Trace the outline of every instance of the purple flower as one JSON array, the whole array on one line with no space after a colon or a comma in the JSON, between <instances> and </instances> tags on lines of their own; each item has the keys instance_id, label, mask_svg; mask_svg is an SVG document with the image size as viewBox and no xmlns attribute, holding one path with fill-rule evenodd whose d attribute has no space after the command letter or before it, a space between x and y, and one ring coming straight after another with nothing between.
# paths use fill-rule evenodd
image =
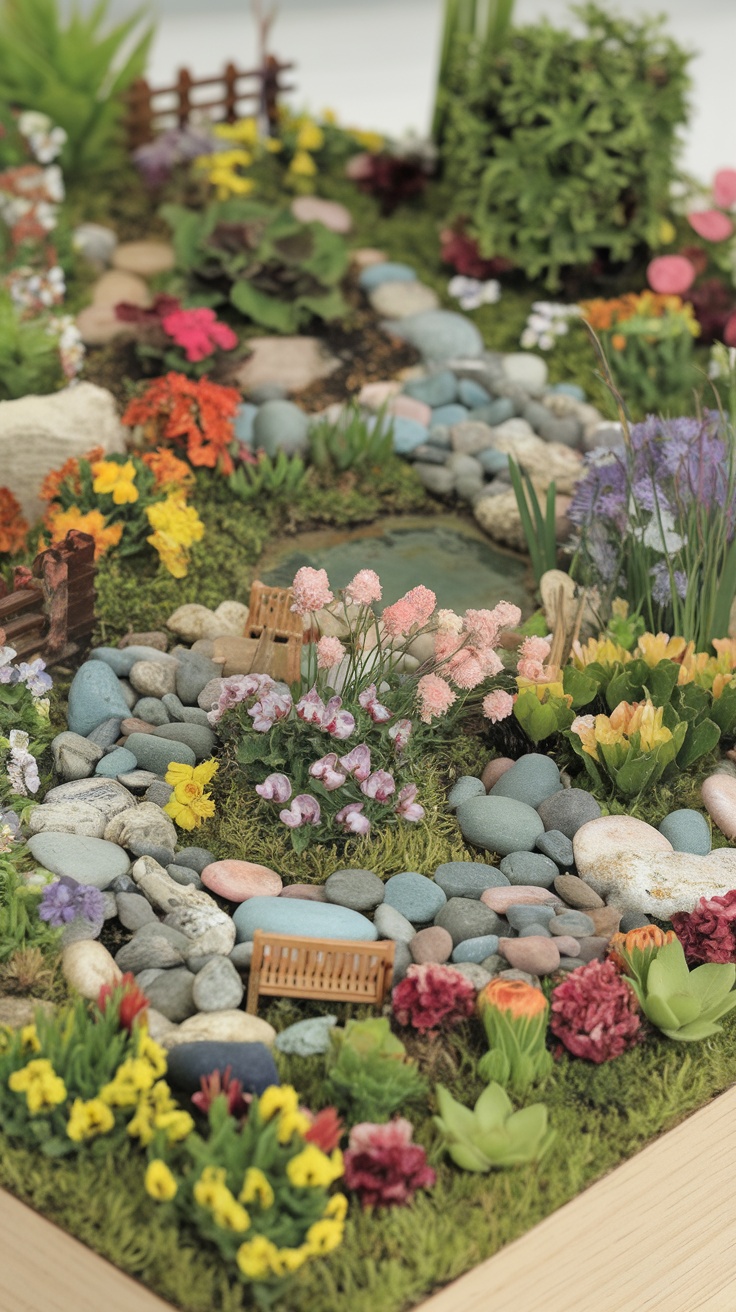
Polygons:
<instances>
[{"instance_id":1,"label":"purple flower","mask_svg":"<svg viewBox=\"0 0 736 1312\"><path fill-rule=\"evenodd\" d=\"M382 803L386 803L396 790L396 783L393 775L382 769L377 769L367 779L361 783L361 790L365 796Z\"/></svg>"},{"instance_id":2,"label":"purple flower","mask_svg":"<svg viewBox=\"0 0 736 1312\"><path fill-rule=\"evenodd\" d=\"M410 719L405 718L398 721L388 729L388 735L393 740L395 751L399 754L405 750L408 744L413 727Z\"/></svg>"},{"instance_id":3,"label":"purple flower","mask_svg":"<svg viewBox=\"0 0 736 1312\"><path fill-rule=\"evenodd\" d=\"M294 798L289 809L285 809L280 812L280 819L288 828L295 829L308 823L316 826L320 823L321 815L321 809L318 801L309 795L302 794Z\"/></svg>"},{"instance_id":4,"label":"purple flower","mask_svg":"<svg viewBox=\"0 0 736 1312\"><path fill-rule=\"evenodd\" d=\"M20 681L20 672L12 663L17 651L9 646L0 646L0 684L14 684Z\"/></svg>"},{"instance_id":5,"label":"purple flower","mask_svg":"<svg viewBox=\"0 0 736 1312\"><path fill-rule=\"evenodd\" d=\"M137 148L133 153L133 161L141 173L147 186L155 189L167 181L175 165L187 162L201 156L210 154L227 147L227 143L209 136L206 132L188 126L183 128L172 128L157 135L153 141Z\"/></svg>"},{"instance_id":6,"label":"purple flower","mask_svg":"<svg viewBox=\"0 0 736 1312\"><path fill-rule=\"evenodd\" d=\"M308 724L322 725L322 721L325 710L324 702L317 692L314 686L308 693L304 694L296 704L295 710L298 717Z\"/></svg>"},{"instance_id":7,"label":"purple flower","mask_svg":"<svg viewBox=\"0 0 736 1312\"><path fill-rule=\"evenodd\" d=\"M364 836L370 832L371 826L370 821L363 813L364 803L351 802L339 811L335 817L336 823L348 833Z\"/></svg>"},{"instance_id":8,"label":"purple flower","mask_svg":"<svg viewBox=\"0 0 736 1312\"><path fill-rule=\"evenodd\" d=\"M256 793L265 800L281 804L287 802L292 794L292 786L287 776L281 773L272 773L260 784L255 786Z\"/></svg>"},{"instance_id":9,"label":"purple flower","mask_svg":"<svg viewBox=\"0 0 736 1312\"><path fill-rule=\"evenodd\" d=\"M333 696L325 707L322 718L321 728L337 740L343 740L351 736L355 729L355 718L350 712L340 709L342 705L342 699L338 696Z\"/></svg>"},{"instance_id":10,"label":"purple flower","mask_svg":"<svg viewBox=\"0 0 736 1312\"><path fill-rule=\"evenodd\" d=\"M257 693L264 693L275 687L274 681L267 675L235 675L227 678L222 682L217 705L208 712L208 719L210 724L215 726L229 709Z\"/></svg>"},{"instance_id":11,"label":"purple flower","mask_svg":"<svg viewBox=\"0 0 736 1312\"><path fill-rule=\"evenodd\" d=\"M19 679L24 682L34 697L42 697L53 685L52 677L43 672L45 668L45 663L42 659L38 658L30 663L21 662L18 667Z\"/></svg>"},{"instance_id":12,"label":"purple flower","mask_svg":"<svg viewBox=\"0 0 736 1312\"><path fill-rule=\"evenodd\" d=\"M340 765L345 769L359 782L367 779L371 771L371 755L369 747L363 743L355 747L346 755L340 758Z\"/></svg>"},{"instance_id":13,"label":"purple flower","mask_svg":"<svg viewBox=\"0 0 736 1312\"><path fill-rule=\"evenodd\" d=\"M418 789L416 784L406 784L400 791L398 798L398 803L395 809L397 815L410 822L417 822L425 816L425 809L415 801Z\"/></svg>"},{"instance_id":14,"label":"purple flower","mask_svg":"<svg viewBox=\"0 0 736 1312\"><path fill-rule=\"evenodd\" d=\"M276 691L275 687L262 695L247 712L253 719L254 729L258 732L268 732L276 722L288 716L292 708L293 703L290 693Z\"/></svg>"},{"instance_id":15,"label":"purple flower","mask_svg":"<svg viewBox=\"0 0 736 1312\"><path fill-rule=\"evenodd\" d=\"M376 723L382 723L387 721L392 718L392 712L377 700L377 690L375 684L372 684L359 694L358 700L361 707L366 710L372 720Z\"/></svg>"},{"instance_id":16,"label":"purple flower","mask_svg":"<svg viewBox=\"0 0 736 1312\"><path fill-rule=\"evenodd\" d=\"M672 596L669 570L666 562L662 559L649 572L653 580L652 589L652 596L654 601L663 606L671 604ZM673 574L674 583L678 595L682 600L686 599L688 583L687 575L684 571L674 569Z\"/></svg>"},{"instance_id":17,"label":"purple flower","mask_svg":"<svg viewBox=\"0 0 736 1312\"><path fill-rule=\"evenodd\" d=\"M39 909L39 918L47 922L54 928L61 928L66 924L80 917L101 926L104 919L104 899L102 893L95 887L82 884L68 876L63 876L44 888Z\"/></svg>"},{"instance_id":18,"label":"purple flower","mask_svg":"<svg viewBox=\"0 0 736 1312\"><path fill-rule=\"evenodd\" d=\"M337 764L337 753L332 752L312 764L309 769L310 776L319 780L328 791L333 791L346 783L347 775L335 768Z\"/></svg>"}]
</instances>

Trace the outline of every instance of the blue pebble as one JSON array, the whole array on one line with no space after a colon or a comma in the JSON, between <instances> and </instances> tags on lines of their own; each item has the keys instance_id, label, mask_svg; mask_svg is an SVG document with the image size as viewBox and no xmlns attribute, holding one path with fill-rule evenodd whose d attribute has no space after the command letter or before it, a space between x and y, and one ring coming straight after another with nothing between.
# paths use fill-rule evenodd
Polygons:
<instances>
[{"instance_id":1,"label":"blue pebble","mask_svg":"<svg viewBox=\"0 0 736 1312\"><path fill-rule=\"evenodd\" d=\"M506 918L510 925L520 933L530 925L547 924L555 914L554 904L549 906L534 904L514 904L506 909Z\"/></svg>"},{"instance_id":2,"label":"blue pebble","mask_svg":"<svg viewBox=\"0 0 736 1312\"><path fill-rule=\"evenodd\" d=\"M89 654L89 659L103 662L109 666L118 677L127 677L135 664L139 661L153 661L171 664L173 658L152 647L140 645L134 645L123 649L106 647L99 647L92 650Z\"/></svg>"},{"instance_id":3,"label":"blue pebble","mask_svg":"<svg viewBox=\"0 0 736 1312\"><path fill-rule=\"evenodd\" d=\"M364 292L368 292L387 282L401 282L416 281L417 277L416 271L406 264L391 262L383 262L379 264L371 265L363 269L359 277L359 286Z\"/></svg>"},{"instance_id":4,"label":"blue pebble","mask_svg":"<svg viewBox=\"0 0 736 1312\"><path fill-rule=\"evenodd\" d=\"M448 369L438 371L424 377L407 381L403 388L404 394L424 402L432 407L437 407L452 403L457 397L457 380L453 372Z\"/></svg>"},{"instance_id":5,"label":"blue pebble","mask_svg":"<svg viewBox=\"0 0 736 1312\"><path fill-rule=\"evenodd\" d=\"M488 957L498 952L499 936L491 934L465 940L457 945L452 951L452 961L457 963L464 962L470 962L480 964Z\"/></svg>"},{"instance_id":6,"label":"blue pebble","mask_svg":"<svg viewBox=\"0 0 736 1312\"><path fill-rule=\"evenodd\" d=\"M244 402L239 406L234 419L234 436L236 440L249 446L252 445L254 420L259 407L249 402Z\"/></svg>"},{"instance_id":7,"label":"blue pebble","mask_svg":"<svg viewBox=\"0 0 736 1312\"><path fill-rule=\"evenodd\" d=\"M518 931L518 938L537 936L546 937L551 937L551 932L549 926L549 922L545 923L540 921L530 923Z\"/></svg>"},{"instance_id":8,"label":"blue pebble","mask_svg":"<svg viewBox=\"0 0 736 1312\"><path fill-rule=\"evenodd\" d=\"M319 938L347 939L361 941L375 941L378 935L374 925L361 913L333 904L294 899L282 899L271 896L255 896L241 904L233 914L238 942L252 941L256 929L279 934L291 934Z\"/></svg>"},{"instance_id":9,"label":"blue pebble","mask_svg":"<svg viewBox=\"0 0 736 1312\"><path fill-rule=\"evenodd\" d=\"M447 798L448 808L454 809L473 796L485 795L485 788L481 780L474 776L461 776L451 788Z\"/></svg>"},{"instance_id":10,"label":"blue pebble","mask_svg":"<svg viewBox=\"0 0 736 1312\"><path fill-rule=\"evenodd\" d=\"M125 774L137 769L137 759L132 752L128 751L126 747L119 747L101 758L96 767L94 774L116 779L119 775Z\"/></svg>"},{"instance_id":11,"label":"blue pebble","mask_svg":"<svg viewBox=\"0 0 736 1312\"><path fill-rule=\"evenodd\" d=\"M450 427L467 419L468 415L468 409L463 405L455 403L434 408L430 422L430 427L433 428L438 425Z\"/></svg>"},{"instance_id":12,"label":"blue pebble","mask_svg":"<svg viewBox=\"0 0 736 1312\"><path fill-rule=\"evenodd\" d=\"M517 414L517 406L511 398L501 397L481 407L474 408L470 417L487 423L494 428Z\"/></svg>"},{"instance_id":13,"label":"blue pebble","mask_svg":"<svg viewBox=\"0 0 736 1312\"><path fill-rule=\"evenodd\" d=\"M384 903L398 911L413 924L426 924L432 921L445 905L447 898L444 890L427 877L417 872L405 871L392 876L385 884Z\"/></svg>"},{"instance_id":14,"label":"blue pebble","mask_svg":"<svg viewBox=\"0 0 736 1312\"><path fill-rule=\"evenodd\" d=\"M702 856L708 855L711 850L711 831L705 816L695 810L684 808L668 814L658 827L660 833L668 839L675 851Z\"/></svg>"},{"instance_id":15,"label":"blue pebble","mask_svg":"<svg viewBox=\"0 0 736 1312\"><path fill-rule=\"evenodd\" d=\"M393 442L395 454L404 455L409 454L418 446L427 441L428 433L426 427L417 421L401 416L393 416Z\"/></svg>"},{"instance_id":16,"label":"blue pebble","mask_svg":"<svg viewBox=\"0 0 736 1312\"><path fill-rule=\"evenodd\" d=\"M567 383L563 382L555 385L549 389L553 393L565 395L569 396L582 403L586 401L586 395L583 389L578 385L574 383Z\"/></svg>"},{"instance_id":17,"label":"blue pebble","mask_svg":"<svg viewBox=\"0 0 736 1312\"><path fill-rule=\"evenodd\" d=\"M67 713L68 729L72 732L85 736L104 721L114 717L125 718L131 713L117 677L108 664L101 659L87 661L82 664L75 675L69 690Z\"/></svg>"},{"instance_id":18,"label":"blue pebble","mask_svg":"<svg viewBox=\"0 0 736 1312\"><path fill-rule=\"evenodd\" d=\"M465 378L460 381L458 388L458 393L460 401L470 409L488 404L491 398L487 390L474 380Z\"/></svg>"},{"instance_id":19,"label":"blue pebble","mask_svg":"<svg viewBox=\"0 0 736 1312\"><path fill-rule=\"evenodd\" d=\"M476 457L479 461L485 473L492 477L509 469L509 458L508 454L497 450L493 448L488 448L478 453Z\"/></svg>"}]
</instances>

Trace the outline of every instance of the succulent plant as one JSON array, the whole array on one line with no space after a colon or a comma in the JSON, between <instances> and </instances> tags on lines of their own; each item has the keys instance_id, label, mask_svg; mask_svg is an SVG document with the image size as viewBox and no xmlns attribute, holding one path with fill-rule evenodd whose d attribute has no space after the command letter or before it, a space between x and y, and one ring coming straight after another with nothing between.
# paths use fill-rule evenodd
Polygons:
<instances>
[{"instance_id":1,"label":"succulent plant","mask_svg":"<svg viewBox=\"0 0 736 1312\"><path fill-rule=\"evenodd\" d=\"M633 976L631 982L647 1018L669 1038L679 1041L697 1041L719 1033L722 1027L717 1022L736 1006L736 992L733 988L736 977L736 965L705 963L692 971L688 970L684 950L678 939L661 947L649 964L645 973Z\"/></svg>"},{"instance_id":2,"label":"succulent plant","mask_svg":"<svg viewBox=\"0 0 736 1312\"><path fill-rule=\"evenodd\" d=\"M339 1109L347 1114L353 1123L367 1121L383 1122L406 1103L424 1097L428 1087L413 1061L407 1058L404 1044L391 1032L388 1018L379 1017L360 1021L348 1021L345 1027L331 1031L331 1048L326 1065L326 1093Z\"/></svg>"},{"instance_id":3,"label":"succulent plant","mask_svg":"<svg viewBox=\"0 0 736 1312\"><path fill-rule=\"evenodd\" d=\"M436 1091L440 1115L434 1117L434 1121L444 1138L447 1151L455 1164L465 1170L481 1173L540 1160L549 1149L555 1136L555 1131L549 1128L547 1106L541 1103L531 1105L515 1112L508 1096L498 1083L490 1083L481 1094L472 1111L454 1099L446 1088L438 1084Z\"/></svg>"}]
</instances>

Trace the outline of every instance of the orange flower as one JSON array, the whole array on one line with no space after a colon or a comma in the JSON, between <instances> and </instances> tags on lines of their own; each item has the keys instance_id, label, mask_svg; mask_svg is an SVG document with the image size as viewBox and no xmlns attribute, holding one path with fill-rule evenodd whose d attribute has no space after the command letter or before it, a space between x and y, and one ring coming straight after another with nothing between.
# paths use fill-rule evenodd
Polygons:
<instances>
[{"instance_id":1,"label":"orange flower","mask_svg":"<svg viewBox=\"0 0 736 1312\"><path fill-rule=\"evenodd\" d=\"M479 1007L491 1006L515 1019L530 1019L544 1012L547 1006L546 1000L541 990L521 980L508 980L499 978L491 981L481 992L478 999Z\"/></svg>"},{"instance_id":2,"label":"orange flower","mask_svg":"<svg viewBox=\"0 0 736 1312\"><path fill-rule=\"evenodd\" d=\"M156 490L164 490L192 486L196 480L194 474L188 463L179 459L171 450L162 447L142 455L143 462L154 474Z\"/></svg>"},{"instance_id":3,"label":"orange flower","mask_svg":"<svg viewBox=\"0 0 736 1312\"><path fill-rule=\"evenodd\" d=\"M620 333L614 333L611 338L611 344L613 348L618 351L623 351L626 346L626 337Z\"/></svg>"},{"instance_id":4,"label":"orange flower","mask_svg":"<svg viewBox=\"0 0 736 1312\"><path fill-rule=\"evenodd\" d=\"M619 969L625 969L627 964L622 953L629 955L636 950L644 952L661 948L676 938L674 931L662 931L658 926L650 924L624 933L617 933L612 936L609 946L609 957Z\"/></svg>"},{"instance_id":5,"label":"orange flower","mask_svg":"<svg viewBox=\"0 0 736 1312\"><path fill-rule=\"evenodd\" d=\"M91 463L98 461L105 455L104 448L100 447L94 447L82 457L73 457L67 460L59 469L50 471L44 479L40 487L39 496L42 501L51 502L57 498L63 484L68 481L70 490L77 496L81 493L80 466L80 460L84 459Z\"/></svg>"},{"instance_id":6,"label":"orange flower","mask_svg":"<svg viewBox=\"0 0 736 1312\"><path fill-rule=\"evenodd\" d=\"M123 524L106 525L104 517L100 511L96 510L84 513L76 506L72 506L68 511L61 510L47 518L47 526L51 534L52 542L62 541L70 529L76 529L89 535L95 540L95 559L99 559L111 547L119 544L123 531Z\"/></svg>"},{"instance_id":7,"label":"orange flower","mask_svg":"<svg viewBox=\"0 0 736 1312\"><path fill-rule=\"evenodd\" d=\"M130 403L122 417L122 422L128 426L142 425L144 438L151 445L169 442L186 450L188 460L193 466L219 467L223 474L231 473L234 466L228 448L233 438L233 420L241 401L239 391L210 382L206 377L195 381L177 373L170 373L151 382L144 393Z\"/></svg>"},{"instance_id":8,"label":"orange flower","mask_svg":"<svg viewBox=\"0 0 736 1312\"><path fill-rule=\"evenodd\" d=\"M0 490L0 553L14 553L21 550L25 544L25 540L29 525L22 515L20 504L10 490L3 486Z\"/></svg>"}]
</instances>

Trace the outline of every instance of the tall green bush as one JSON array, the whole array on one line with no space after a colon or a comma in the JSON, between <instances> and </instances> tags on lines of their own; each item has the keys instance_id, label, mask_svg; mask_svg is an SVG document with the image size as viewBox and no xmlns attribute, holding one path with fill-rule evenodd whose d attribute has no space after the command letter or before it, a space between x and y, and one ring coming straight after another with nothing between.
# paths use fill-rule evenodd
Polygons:
<instances>
[{"instance_id":1,"label":"tall green bush","mask_svg":"<svg viewBox=\"0 0 736 1312\"><path fill-rule=\"evenodd\" d=\"M678 127L687 120L688 53L662 32L661 21L618 19L591 3L575 11L585 27L582 36L542 23L513 30L498 48L467 37L456 39L447 67L441 158L448 187L454 198L453 217L463 217L483 256L509 257L529 278L544 278L550 290L559 286L562 268L588 265L597 257L616 263L627 261L644 247L655 243L675 172Z\"/></svg>"}]
</instances>

